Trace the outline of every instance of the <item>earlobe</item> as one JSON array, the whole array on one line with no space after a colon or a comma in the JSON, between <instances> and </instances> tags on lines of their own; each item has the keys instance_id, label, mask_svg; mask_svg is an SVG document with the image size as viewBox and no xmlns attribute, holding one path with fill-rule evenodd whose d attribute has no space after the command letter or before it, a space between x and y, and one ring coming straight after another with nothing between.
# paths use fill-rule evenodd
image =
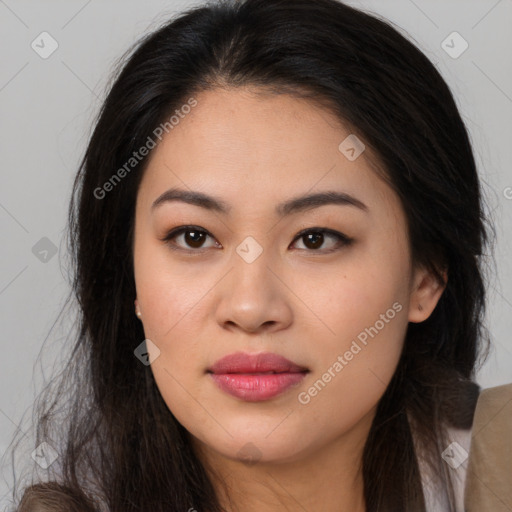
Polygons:
<instances>
[{"instance_id":1,"label":"earlobe","mask_svg":"<svg viewBox=\"0 0 512 512\"><path fill-rule=\"evenodd\" d=\"M135 309L135 313L138 318L141 319L141 313L139 305L137 299L134 300Z\"/></svg>"},{"instance_id":2,"label":"earlobe","mask_svg":"<svg viewBox=\"0 0 512 512\"><path fill-rule=\"evenodd\" d=\"M420 323L430 317L443 293L446 287L447 277L447 271L443 269L442 273L444 284L440 282L431 272L424 268L420 268L415 272L413 289L410 296L409 309L409 321L415 323Z\"/></svg>"}]
</instances>

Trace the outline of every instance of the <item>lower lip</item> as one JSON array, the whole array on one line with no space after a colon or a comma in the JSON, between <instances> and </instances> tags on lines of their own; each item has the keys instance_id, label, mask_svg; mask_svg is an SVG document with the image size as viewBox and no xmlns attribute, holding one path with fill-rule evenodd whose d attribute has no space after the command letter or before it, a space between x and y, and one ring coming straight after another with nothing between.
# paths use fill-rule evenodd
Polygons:
<instances>
[{"instance_id":1,"label":"lower lip","mask_svg":"<svg viewBox=\"0 0 512 512\"><path fill-rule=\"evenodd\" d=\"M210 374L214 381L221 390L233 396L246 401L263 401L274 397L282 393L289 388L297 385L302 381L307 372L301 372L299 373L254 374Z\"/></svg>"}]
</instances>

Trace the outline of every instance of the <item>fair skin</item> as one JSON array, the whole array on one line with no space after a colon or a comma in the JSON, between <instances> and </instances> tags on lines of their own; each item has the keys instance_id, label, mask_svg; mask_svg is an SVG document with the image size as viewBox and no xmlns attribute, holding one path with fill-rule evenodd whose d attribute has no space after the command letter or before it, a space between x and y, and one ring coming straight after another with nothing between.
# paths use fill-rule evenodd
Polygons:
<instances>
[{"instance_id":1,"label":"fair skin","mask_svg":"<svg viewBox=\"0 0 512 512\"><path fill-rule=\"evenodd\" d=\"M317 510L361 512L365 510L360 466L363 449L378 403L396 368L409 322L422 322L431 314L444 290L427 271L411 263L405 217L397 196L369 165L370 148L354 161L349 161L337 147L351 132L330 113L309 102L286 95L254 95L250 89L216 89L196 94L197 104L154 149L139 188L136 207L134 262L137 299L145 334L161 352L150 366L165 403L188 432L199 457L208 467L224 510L234 512ZM277 353L311 370L300 384L269 400L251 403L229 395L216 387L205 370L221 357L237 351ZM348 194L365 205L329 204L293 212L283 217L276 214L275 205L303 195L328 191ZM152 209L152 203L169 188L198 191L222 200L231 209L224 213L177 201L166 201ZM377 332L339 372L331 368L364 330L377 325ZM326 232L319 242L296 234L307 228L326 228L343 234L355 241L345 245ZM250 235L263 251L251 264L235 250ZM161 240L171 229L190 224L207 232L201 240L192 228L167 243ZM307 402L299 400L331 367L330 380ZM256 459L248 464L241 454L250 451ZM224 493L222 483L229 488L230 501ZM388 321L376 324L385 314Z\"/></svg>"}]
</instances>

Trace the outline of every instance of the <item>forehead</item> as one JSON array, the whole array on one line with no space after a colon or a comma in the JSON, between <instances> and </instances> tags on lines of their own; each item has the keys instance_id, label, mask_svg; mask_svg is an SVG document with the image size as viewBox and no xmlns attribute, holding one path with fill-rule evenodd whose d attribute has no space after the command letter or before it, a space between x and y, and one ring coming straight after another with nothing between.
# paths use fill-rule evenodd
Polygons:
<instances>
[{"instance_id":1,"label":"forehead","mask_svg":"<svg viewBox=\"0 0 512 512\"><path fill-rule=\"evenodd\" d=\"M197 104L180 116L179 120L153 151L141 184L140 194L147 202L171 187L214 192L215 196L225 198L229 204L246 206L249 201L253 207L274 205L288 198L315 191L336 190L354 195L370 207L384 200L387 208L396 206L396 198L390 188L377 175L371 162L375 160L367 147L359 157L351 162L340 149L340 144L354 135L333 113L315 103L285 94L272 94L242 88L206 90L193 96Z\"/></svg>"}]
</instances>

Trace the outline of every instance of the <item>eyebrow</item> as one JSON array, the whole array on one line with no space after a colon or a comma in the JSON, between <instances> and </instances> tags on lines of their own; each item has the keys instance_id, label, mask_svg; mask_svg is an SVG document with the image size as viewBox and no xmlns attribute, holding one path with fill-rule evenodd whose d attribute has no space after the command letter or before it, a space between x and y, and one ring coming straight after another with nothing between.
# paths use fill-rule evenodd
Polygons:
<instances>
[{"instance_id":1,"label":"eyebrow","mask_svg":"<svg viewBox=\"0 0 512 512\"><path fill-rule=\"evenodd\" d=\"M352 206L368 213L368 207L360 200L346 193L335 191L325 191L323 192L300 196L276 205L275 212L278 216L283 217L295 213L331 204ZM220 213L226 215L230 213L231 207L228 203L218 198L196 191L192 191L175 188L171 188L159 196L153 203L151 207L151 212L164 203L173 202L182 202Z\"/></svg>"}]
</instances>

